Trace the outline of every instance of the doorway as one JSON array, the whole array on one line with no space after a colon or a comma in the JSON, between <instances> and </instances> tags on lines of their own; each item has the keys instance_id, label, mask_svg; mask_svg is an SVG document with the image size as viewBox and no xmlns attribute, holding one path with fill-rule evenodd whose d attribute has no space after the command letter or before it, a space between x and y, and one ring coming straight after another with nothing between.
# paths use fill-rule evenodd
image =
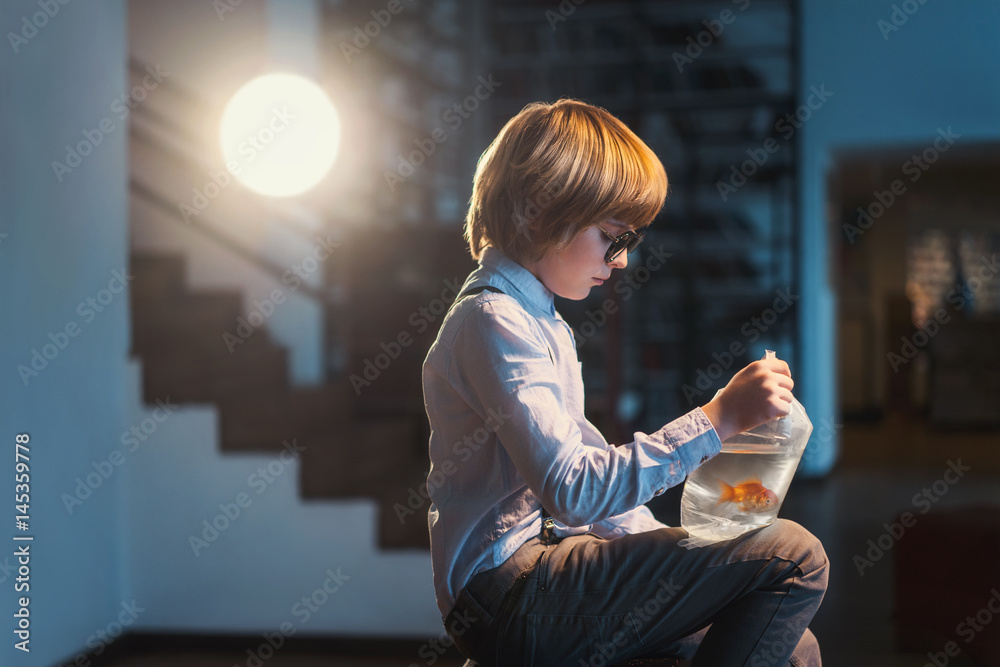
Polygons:
<instances>
[{"instance_id":1,"label":"doorway","mask_svg":"<svg viewBox=\"0 0 1000 667\"><path fill-rule=\"evenodd\" d=\"M841 465L846 467L939 468L942 462L959 455L983 472L1000 472L1000 345L1000 220L1000 151L996 145L952 146L943 129L934 143L904 149L847 151L837 155L827 183L838 302L838 392L844 426Z\"/></svg>"}]
</instances>

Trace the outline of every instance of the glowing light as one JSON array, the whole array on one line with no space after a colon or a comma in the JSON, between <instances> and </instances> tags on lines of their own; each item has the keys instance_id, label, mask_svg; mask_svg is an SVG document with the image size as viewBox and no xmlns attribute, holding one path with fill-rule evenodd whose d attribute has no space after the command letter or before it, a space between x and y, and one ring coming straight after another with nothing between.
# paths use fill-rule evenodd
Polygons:
<instances>
[{"instance_id":1,"label":"glowing light","mask_svg":"<svg viewBox=\"0 0 1000 667\"><path fill-rule=\"evenodd\" d=\"M272 74L259 77L246 84L231 99L222 116L220 131L222 152L228 169L246 186L265 195L283 197L297 195L316 185L328 173L336 158L340 141L340 120L335 108L325 93L314 83L299 76L288 74Z\"/></svg>"}]
</instances>

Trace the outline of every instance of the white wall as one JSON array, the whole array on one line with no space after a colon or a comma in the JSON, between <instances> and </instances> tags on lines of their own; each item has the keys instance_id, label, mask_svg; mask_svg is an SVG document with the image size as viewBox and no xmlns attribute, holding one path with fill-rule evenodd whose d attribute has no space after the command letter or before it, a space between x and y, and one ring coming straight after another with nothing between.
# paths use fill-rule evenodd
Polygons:
<instances>
[{"instance_id":1,"label":"white wall","mask_svg":"<svg viewBox=\"0 0 1000 667\"><path fill-rule=\"evenodd\" d=\"M3 428L0 473L5 519L1 556L0 664L33 667L72 659L91 635L113 623L122 603L131 601L126 543L123 538L125 495L121 476L111 476L69 514L61 495L73 492L77 478L86 478L117 443L127 421L125 384L129 329L129 293L111 278L128 264L127 231L126 126L111 119L110 104L125 91L126 19L124 2L47 4L52 15L45 14L36 0L12 0L0 3L0 209L0 279L0 419ZM15 592L14 515L15 433L30 434L30 530L21 534L33 535L28 592ZM30 595L30 654L13 648L16 597ZM86 130L97 144L72 171L57 178L50 163L66 161L67 144L89 150ZM33 349L51 358L35 362L41 371L22 380L17 366L30 367ZM104 300L100 313L85 304L88 298ZM13 44L8 33L23 33L28 41Z\"/></svg>"}]
</instances>

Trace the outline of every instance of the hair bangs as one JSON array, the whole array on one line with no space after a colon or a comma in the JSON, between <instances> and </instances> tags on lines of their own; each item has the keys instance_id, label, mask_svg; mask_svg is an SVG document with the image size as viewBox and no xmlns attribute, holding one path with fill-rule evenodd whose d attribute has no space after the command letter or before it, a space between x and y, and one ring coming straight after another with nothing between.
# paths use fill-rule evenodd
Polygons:
<instances>
[{"instance_id":1,"label":"hair bangs","mask_svg":"<svg viewBox=\"0 0 1000 667\"><path fill-rule=\"evenodd\" d=\"M651 224L662 208L667 195L668 183L665 171L660 161L652 150L642 142L623 124L604 126L606 136L605 159L603 180L608 184L608 193L595 217L595 222L612 218L634 229L645 227Z\"/></svg>"}]
</instances>

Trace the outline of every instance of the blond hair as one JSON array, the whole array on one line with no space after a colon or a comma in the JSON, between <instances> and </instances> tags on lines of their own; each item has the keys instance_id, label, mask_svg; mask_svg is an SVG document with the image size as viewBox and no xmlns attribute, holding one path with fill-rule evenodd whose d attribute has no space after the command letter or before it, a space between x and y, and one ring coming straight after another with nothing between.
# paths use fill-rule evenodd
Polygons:
<instances>
[{"instance_id":1,"label":"blond hair","mask_svg":"<svg viewBox=\"0 0 1000 667\"><path fill-rule=\"evenodd\" d=\"M613 218L635 229L649 225L663 206L668 186L665 170L656 155L622 122L603 109L575 100L563 99L551 104L531 103L509 121L479 159L464 234L474 259L479 259L485 246L492 246L522 264L536 261L549 251L566 246L581 230Z\"/></svg>"}]
</instances>

